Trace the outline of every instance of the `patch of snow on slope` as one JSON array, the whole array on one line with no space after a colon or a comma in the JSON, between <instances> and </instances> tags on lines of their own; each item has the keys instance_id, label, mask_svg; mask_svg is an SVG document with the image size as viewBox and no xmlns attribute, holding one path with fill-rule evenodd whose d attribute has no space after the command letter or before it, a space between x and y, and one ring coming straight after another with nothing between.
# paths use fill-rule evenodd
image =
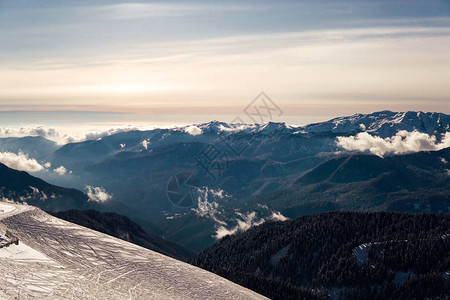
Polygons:
<instances>
[{"instance_id":1,"label":"patch of snow on slope","mask_svg":"<svg viewBox=\"0 0 450 300\"><path fill-rule=\"evenodd\" d=\"M13 211L15 209L14 206L13 206L9 204L0 202L0 214L1 214Z\"/></svg>"},{"instance_id":2,"label":"patch of snow on slope","mask_svg":"<svg viewBox=\"0 0 450 300\"><path fill-rule=\"evenodd\" d=\"M0 259L17 260L47 261L52 261L47 257L41 253L28 246L22 242L19 242L19 246L14 244L7 247L0 248Z\"/></svg>"}]
</instances>

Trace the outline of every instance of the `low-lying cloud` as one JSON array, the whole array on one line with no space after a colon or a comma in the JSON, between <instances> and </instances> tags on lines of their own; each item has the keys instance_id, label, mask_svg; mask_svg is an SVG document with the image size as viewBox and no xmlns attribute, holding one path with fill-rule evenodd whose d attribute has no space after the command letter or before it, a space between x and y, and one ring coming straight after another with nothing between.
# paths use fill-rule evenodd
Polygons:
<instances>
[{"instance_id":1,"label":"low-lying cloud","mask_svg":"<svg viewBox=\"0 0 450 300\"><path fill-rule=\"evenodd\" d=\"M184 128L184 131L189 134L194 136L202 134L202 129L196 126L192 125L193 126L188 126Z\"/></svg>"},{"instance_id":2,"label":"low-lying cloud","mask_svg":"<svg viewBox=\"0 0 450 300\"><path fill-rule=\"evenodd\" d=\"M198 190L197 207L192 209L197 216L207 218L214 221L216 230L214 237L217 239L221 239L228 235L233 235L240 232L244 232L248 230L252 227L261 225L267 220L284 221L288 219L279 212L271 212L266 205L257 205L272 213L270 216L264 217L258 216L258 212L254 211L246 212L244 213L237 210L231 213L225 214L225 211L221 207L221 201L223 201L230 197L223 189L215 189L204 187Z\"/></svg>"},{"instance_id":3,"label":"low-lying cloud","mask_svg":"<svg viewBox=\"0 0 450 300\"><path fill-rule=\"evenodd\" d=\"M148 150L148 145L151 143L147 140L143 140L140 144L147 150Z\"/></svg>"},{"instance_id":4,"label":"low-lying cloud","mask_svg":"<svg viewBox=\"0 0 450 300\"><path fill-rule=\"evenodd\" d=\"M0 128L0 135L5 136L40 136L49 139L56 139L60 137L60 133L54 128L49 128L42 125L31 125L27 126L16 127L6 128Z\"/></svg>"},{"instance_id":5,"label":"low-lying cloud","mask_svg":"<svg viewBox=\"0 0 450 300\"><path fill-rule=\"evenodd\" d=\"M80 142L88 140L97 140L102 138L108 136L119 133L137 130L142 130L142 128L138 126L129 125L122 127L116 127L105 129L91 129L87 132L83 133L64 134L61 139L57 140L58 144L65 144L69 143Z\"/></svg>"},{"instance_id":6,"label":"low-lying cloud","mask_svg":"<svg viewBox=\"0 0 450 300\"><path fill-rule=\"evenodd\" d=\"M86 188L89 199L88 201L100 202L104 202L112 198L112 195L106 192L106 190L102 187L93 187L88 185L84 188Z\"/></svg>"},{"instance_id":7,"label":"low-lying cloud","mask_svg":"<svg viewBox=\"0 0 450 300\"><path fill-rule=\"evenodd\" d=\"M4 164L10 168L21 171L31 172L35 172L42 171L44 168L39 162L20 151L16 154L11 152L0 152L0 162Z\"/></svg>"},{"instance_id":8,"label":"low-lying cloud","mask_svg":"<svg viewBox=\"0 0 450 300\"><path fill-rule=\"evenodd\" d=\"M289 219L283 215L279 212L272 212L271 219L275 221L286 221Z\"/></svg>"},{"instance_id":9,"label":"low-lying cloud","mask_svg":"<svg viewBox=\"0 0 450 300\"><path fill-rule=\"evenodd\" d=\"M28 126L0 128L0 136L5 137L15 137L34 136L38 136L55 141L56 142L61 145L69 143L80 142L88 140L96 140L118 133L139 130L146 130L154 128L154 126L134 125L117 126L108 128L103 127L95 128L78 128L74 129L68 128L58 128L48 127L41 125L26 125Z\"/></svg>"},{"instance_id":10,"label":"low-lying cloud","mask_svg":"<svg viewBox=\"0 0 450 300\"><path fill-rule=\"evenodd\" d=\"M395 136L384 138L372 135L366 132L359 133L355 136L345 137L337 137L337 145L345 149L345 150L354 151L369 152L375 155L382 157L387 154L401 154L422 151L437 151L445 148L450 147L450 132L446 132L441 138L439 143L436 136L418 132L418 131L409 132L404 130L398 132Z\"/></svg>"},{"instance_id":11,"label":"low-lying cloud","mask_svg":"<svg viewBox=\"0 0 450 300\"><path fill-rule=\"evenodd\" d=\"M235 234L239 232L244 232L254 226L259 226L265 222L264 218L257 218L257 215L255 211L253 211L246 214L243 214L239 212L236 212L237 216L236 221L237 225L228 229L224 226L220 226L216 231L215 239L221 239L226 236Z\"/></svg>"},{"instance_id":12,"label":"low-lying cloud","mask_svg":"<svg viewBox=\"0 0 450 300\"><path fill-rule=\"evenodd\" d=\"M210 189L207 187L202 188L198 190L197 204L197 208L192 209L197 216L204 217L211 219L217 224L226 225L226 222L221 220L220 215L224 212L219 208L219 204L217 201L224 199L226 196L223 190L217 189L219 190Z\"/></svg>"}]
</instances>

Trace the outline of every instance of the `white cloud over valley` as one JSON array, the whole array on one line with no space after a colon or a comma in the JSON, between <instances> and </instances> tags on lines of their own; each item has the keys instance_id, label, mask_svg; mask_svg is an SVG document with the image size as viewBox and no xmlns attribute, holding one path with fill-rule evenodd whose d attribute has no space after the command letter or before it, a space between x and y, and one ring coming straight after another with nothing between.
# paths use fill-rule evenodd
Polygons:
<instances>
[{"instance_id":1,"label":"white cloud over valley","mask_svg":"<svg viewBox=\"0 0 450 300\"><path fill-rule=\"evenodd\" d=\"M221 202L231 197L223 189L214 189L205 187L198 190L197 207L192 209L197 216L207 218L213 220L215 224L215 239L221 239L228 235L233 235L240 232L244 232L255 226L258 226L269 220L278 221L284 221L289 220L279 212L270 211L267 205L258 204L258 207L268 211L271 215L264 217L265 214L261 214L255 211L243 212L235 210L231 213L226 213L221 206Z\"/></svg>"},{"instance_id":2,"label":"white cloud over valley","mask_svg":"<svg viewBox=\"0 0 450 300\"><path fill-rule=\"evenodd\" d=\"M89 201L99 202L103 202L107 201L112 198L112 195L106 192L106 190L102 187L93 187L88 185L84 188L86 188L88 197L89 197Z\"/></svg>"},{"instance_id":3,"label":"white cloud over valley","mask_svg":"<svg viewBox=\"0 0 450 300\"><path fill-rule=\"evenodd\" d=\"M237 224L233 227L227 229L226 226L220 226L216 231L216 238L221 239L226 236L235 234L239 232L244 232L254 226L259 226L265 222L264 218L257 218L257 213L253 211L246 214L241 213L236 211L237 216L236 220Z\"/></svg>"},{"instance_id":4,"label":"white cloud over valley","mask_svg":"<svg viewBox=\"0 0 450 300\"><path fill-rule=\"evenodd\" d=\"M272 212L271 219L275 221L286 221L289 219L283 215L279 212Z\"/></svg>"},{"instance_id":5,"label":"white cloud over valley","mask_svg":"<svg viewBox=\"0 0 450 300\"><path fill-rule=\"evenodd\" d=\"M143 140L140 144L147 150L148 150L148 145L151 143L149 141L145 140Z\"/></svg>"},{"instance_id":6,"label":"white cloud over valley","mask_svg":"<svg viewBox=\"0 0 450 300\"><path fill-rule=\"evenodd\" d=\"M399 131L394 137L382 138L365 132L359 133L355 136L345 137L337 137L337 145L348 151L354 151L369 152L372 154L382 157L387 154L401 154L422 151L437 151L445 148L450 147L450 132L446 132L439 141L436 136L416 131L409 132L407 131Z\"/></svg>"}]
</instances>

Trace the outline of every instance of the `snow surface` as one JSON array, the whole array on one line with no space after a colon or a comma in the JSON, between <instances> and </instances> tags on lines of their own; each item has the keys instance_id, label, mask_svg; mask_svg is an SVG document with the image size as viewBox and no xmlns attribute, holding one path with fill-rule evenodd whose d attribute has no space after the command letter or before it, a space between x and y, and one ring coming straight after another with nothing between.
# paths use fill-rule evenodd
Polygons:
<instances>
[{"instance_id":1,"label":"snow surface","mask_svg":"<svg viewBox=\"0 0 450 300\"><path fill-rule=\"evenodd\" d=\"M7 226L9 230L19 237L20 243L0 250L0 299L44 299L215 299L267 299L260 295L209 272L138 246L80 226L55 218L34 207L1 203L9 207L9 214L0 214L0 222Z\"/></svg>"},{"instance_id":2,"label":"snow surface","mask_svg":"<svg viewBox=\"0 0 450 300\"><path fill-rule=\"evenodd\" d=\"M1 203L0 201L0 215L6 213L8 213L15 210L14 206L12 205L7 204L5 203Z\"/></svg>"}]
</instances>

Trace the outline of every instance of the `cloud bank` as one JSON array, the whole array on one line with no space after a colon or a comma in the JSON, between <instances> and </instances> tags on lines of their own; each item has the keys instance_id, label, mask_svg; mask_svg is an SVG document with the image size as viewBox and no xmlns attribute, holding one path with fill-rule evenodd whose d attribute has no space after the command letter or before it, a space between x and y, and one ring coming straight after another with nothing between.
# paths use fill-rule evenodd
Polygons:
<instances>
[{"instance_id":1,"label":"cloud bank","mask_svg":"<svg viewBox=\"0 0 450 300\"><path fill-rule=\"evenodd\" d=\"M401 154L422 151L437 151L445 148L450 147L450 132L446 132L441 138L440 142L438 142L436 136L418 132L418 131L409 132L404 130L399 132L394 136L382 139L381 137L371 135L366 132L359 133L355 136L345 137L337 137L337 145L345 149L345 150L354 151L369 152L375 155L382 157L387 154Z\"/></svg>"},{"instance_id":2,"label":"cloud bank","mask_svg":"<svg viewBox=\"0 0 450 300\"><path fill-rule=\"evenodd\" d=\"M27 126L16 127L4 128L0 128L0 135L3 136L40 136L49 139L56 139L60 137L60 133L54 128L49 128L42 125L31 125Z\"/></svg>"},{"instance_id":3,"label":"cloud bank","mask_svg":"<svg viewBox=\"0 0 450 300\"><path fill-rule=\"evenodd\" d=\"M86 188L89 199L88 201L100 202L104 202L112 198L112 195L107 193L105 189L101 187L93 187L88 185L84 188Z\"/></svg>"},{"instance_id":4,"label":"cloud bank","mask_svg":"<svg viewBox=\"0 0 450 300\"><path fill-rule=\"evenodd\" d=\"M10 168L15 169L20 171L33 172L37 172L43 170L44 168L39 162L20 151L16 154L11 152L0 152L0 162L4 164Z\"/></svg>"},{"instance_id":5,"label":"cloud bank","mask_svg":"<svg viewBox=\"0 0 450 300\"><path fill-rule=\"evenodd\" d=\"M144 130L153 129L155 126L132 125L116 126L108 128L107 127L89 128L71 128L67 127L61 128L48 127L41 125L26 125L28 126L12 127L0 127L0 136L5 137L14 137L39 136L54 141L61 145L69 143L80 142L88 140L95 140L118 133L139 130Z\"/></svg>"}]
</instances>

